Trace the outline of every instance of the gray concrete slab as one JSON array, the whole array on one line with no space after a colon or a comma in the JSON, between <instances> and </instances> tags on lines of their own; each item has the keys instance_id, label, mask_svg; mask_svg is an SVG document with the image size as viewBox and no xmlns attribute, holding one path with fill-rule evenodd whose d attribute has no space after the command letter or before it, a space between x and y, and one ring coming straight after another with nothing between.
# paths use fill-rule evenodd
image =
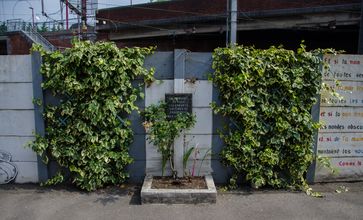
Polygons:
<instances>
[{"instance_id":1,"label":"gray concrete slab","mask_svg":"<svg viewBox=\"0 0 363 220\"><path fill-rule=\"evenodd\" d=\"M91 193L86 193L70 188L43 188L33 185L0 185L0 219L4 220L11 219L41 220L76 219L156 219L160 220L167 219L179 220L190 219L263 219L337 219L362 219L363 213L363 182L357 183L346 183L320 184L312 187L324 192L325 198L313 198L299 192L292 192L269 190L262 190L256 191L242 190L226 193L219 193L216 204L180 205L140 205L139 189L134 187L127 187L122 189L117 186ZM343 193L335 193L335 189L342 185L348 187L350 191Z\"/></svg>"},{"instance_id":2,"label":"gray concrete slab","mask_svg":"<svg viewBox=\"0 0 363 220\"><path fill-rule=\"evenodd\" d=\"M156 189L152 188L153 176L147 176L145 177L141 191L141 204L154 204L158 203L171 204L187 204L210 203L216 203L216 197L217 193L215 185L213 179L211 175L205 175L205 182L207 186L207 189Z\"/></svg>"}]
</instances>

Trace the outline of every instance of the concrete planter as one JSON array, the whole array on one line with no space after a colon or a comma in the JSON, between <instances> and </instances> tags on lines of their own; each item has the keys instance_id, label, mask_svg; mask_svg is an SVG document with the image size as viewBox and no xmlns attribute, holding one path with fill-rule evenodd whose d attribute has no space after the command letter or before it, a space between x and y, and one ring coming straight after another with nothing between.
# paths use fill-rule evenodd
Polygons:
<instances>
[{"instance_id":1,"label":"concrete planter","mask_svg":"<svg viewBox=\"0 0 363 220\"><path fill-rule=\"evenodd\" d=\"M204 177L208 188L206 189L151 189L153 177L151 176L147 176L145 177L141 192L141 203L144 204L158 203L173 204L186 204L209 203L216 203L216 199L217 193L216 188L214 184L213 178L209 175Z\"/></svg>"}]
</instances>

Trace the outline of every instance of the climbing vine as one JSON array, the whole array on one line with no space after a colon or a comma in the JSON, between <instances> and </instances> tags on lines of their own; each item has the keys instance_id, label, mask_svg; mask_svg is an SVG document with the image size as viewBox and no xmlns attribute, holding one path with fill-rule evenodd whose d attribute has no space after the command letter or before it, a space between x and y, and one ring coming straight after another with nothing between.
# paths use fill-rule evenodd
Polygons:
<instances>
[{"instance_id":1,"label":"climbing vine","mask_svg":"<svg viewBox=\"0 0 363 220\"><path fill-rule=\"evenodd\" d=\"M149 82L153 80L153 71L146 70L143 66L145 56L152 53L153 48L130 48L118 49L114 43L106 42L92 43L88 41L75 41L72 48L67 49L63 52L58 51L48 52L35 45L32 50L40 51L42 58L41 74L44 76L43 89L49 91L61 101L55 105L45 105L44 117L46 124L46 132L44 137L37 135L35 141L30 145L33 150L43 157L43 161L47 163L51 160L55 160L63 169L51 179L46 184L55 184L64 181L69 173L71 181L79 187L88 191L94 190L109 184L118 184L124 181L128 176L125 167L133 161L128 152L128 148L133 138L130 122L127 118L131 112L138 109L135 103L138 97L144 97L140 90L142 85L134 87L131 82L137 78L143 78Z\"/></svg>"},{"instance_id":2,"label":"climbing vine","mask_svg":"<svg viewBox=\"0 0 363 220\"><path fill-rule=\"evenodd\" d=\"M148 140L156 146L162 157L162 176L164 176L166 166L169 161L173 176L176 177L177 175L176 170L174 167L173 154L174 156L174 141L180 134L183 129L188 129L194 126L196 121L195 116L189 113L178 113L176 117L172 119L168 119L166 112L166 108L167 106L165 102L162 102L157 105L151 105L145 109L142 113L144 120L143 124L145 128L148 133Z\"/></svg>"},{"instance_id":3,"label":"climbing vine","mask_svg":"<svg viewBox=\"0 0 363 220\"><path fill-rule=\"evenodd\" d=\"M215 71L211 79L220 91L221 105L212 104L213 111L229 118L231 123L228 132L220 135L226 144L221 153L222 163L233 168L234 172L230 181L232 187L236 186L237 177L242 177L256 187L268 185L278 188L291 188L309 190L305 178L308 168L314 159L313 148L313 137L319 126L311 117L311 108L317 102L316 98L321 88L321 50L308 52L303 44L296 52L279 47L271 47L265 50L257 49L253 47L238 46L231 48L217 48L213 55L213 67Z\"/></svg>"}]
</instances>

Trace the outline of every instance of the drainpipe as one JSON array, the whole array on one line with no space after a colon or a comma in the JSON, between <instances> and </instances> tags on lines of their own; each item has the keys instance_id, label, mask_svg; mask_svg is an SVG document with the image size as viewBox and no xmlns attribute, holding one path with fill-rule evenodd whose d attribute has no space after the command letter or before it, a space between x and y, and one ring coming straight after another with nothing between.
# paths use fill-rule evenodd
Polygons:
<instances>
[{"instance_id":1,"label":"drainpipe","mask_svg":"<svg viewBox=\"0 0 363 220\"><path fill-rule=\"evenodd\" d=\"M230 31L229 38L230 36L229 44L230 46L234 46L237 42L237 0L228 0L231 2L229 3L230 9Z\"/></svg>"},{"instance_id":2,"label":"drainpipe","mask_svg":"<svg viewBox=\"0 0 363 220\"><path fill-rule=\"evenodd\" d=\"M226 47L228 47L229 41L229 34L230 30L229 25L230 15L229 10L230 12L229 1L231 0L227 0L226 15L226 42L225 40Z\"/></svg>"},{"instance_id":3,"label":"drainpipe","mask_svg":"<svg viewBox=\"0 0 363 220\"><path fill-rule=\"evenodd\" d=\"M64 0L66 1L66 30L68 30L68 24L69 26L68 21L68 0Z\"/></svg>"}]
</instances>

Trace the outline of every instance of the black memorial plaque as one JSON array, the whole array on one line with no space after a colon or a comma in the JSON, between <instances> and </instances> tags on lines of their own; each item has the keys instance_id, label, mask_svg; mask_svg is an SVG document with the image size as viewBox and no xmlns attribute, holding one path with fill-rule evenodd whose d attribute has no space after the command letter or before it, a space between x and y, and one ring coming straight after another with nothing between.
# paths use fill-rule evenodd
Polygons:
<instances>
[{"instance_id":1,"label":"black memorial plaque","mask_svg":"<svg viewBox=\"0 0 363 220\"><path fill-rule=\"evenodd\" d=\"M168 119L172 119L176 118L177 114L180 113L188 113L192 114L192 94L188 94L180 93L178 94L165 94L165 101L167 105L166 110L167 115Z\"/></svg>"}]
</instances>

